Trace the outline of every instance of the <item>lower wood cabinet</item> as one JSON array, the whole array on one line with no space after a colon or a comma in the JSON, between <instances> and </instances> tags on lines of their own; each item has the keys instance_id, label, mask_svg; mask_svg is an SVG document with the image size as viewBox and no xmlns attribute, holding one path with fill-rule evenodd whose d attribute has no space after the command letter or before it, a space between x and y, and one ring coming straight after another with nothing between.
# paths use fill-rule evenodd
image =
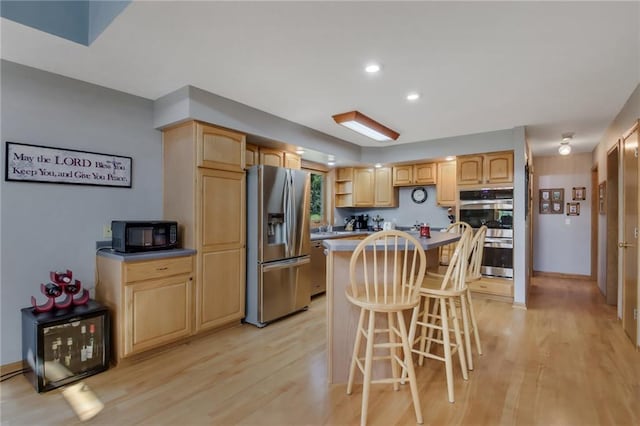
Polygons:
<instances>
[{"instance_id":1,"label":"lower wood cabinet","mask_svg":"<svg viewBox=\"0 0 640 426\"><path fill-rule=\"evenodd\" d=\"M193 333L194 303L193 256L186 256L128 262L123 260L99 255L97 259L96 299L110 308L113 320L112 359L116 361L185 338Z\"/></svg>"}]
</instances>

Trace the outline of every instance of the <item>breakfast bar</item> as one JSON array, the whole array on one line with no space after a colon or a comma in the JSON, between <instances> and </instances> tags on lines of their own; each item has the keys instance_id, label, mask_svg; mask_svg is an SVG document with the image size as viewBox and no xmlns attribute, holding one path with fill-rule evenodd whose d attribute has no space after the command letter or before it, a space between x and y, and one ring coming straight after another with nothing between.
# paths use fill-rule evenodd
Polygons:
<instances>
[{"instance_id":1,"label":"breakfast bar","mask_svg":"<svg viewBox=\"0 0 640 426\"><path fill-rule=\"evenodd\" d=\"M329 383L336 384L346 383L348 378L348 371L354 344L359 314L358 309L349 303L345 296L345 289L349 284L349 264L353 251L361 241L360 239L330 239L322 242L326 249L327 275L327 347L328 377ZM456 242L460 239L460 235L452 233L431 231L431 238L419 238L417 233L413 234L421 243L427 255L427 268L437 266L438 259L437 248ZM376 366L374 365L374 378L376 375Z\"/></svg>"}]
</instances>

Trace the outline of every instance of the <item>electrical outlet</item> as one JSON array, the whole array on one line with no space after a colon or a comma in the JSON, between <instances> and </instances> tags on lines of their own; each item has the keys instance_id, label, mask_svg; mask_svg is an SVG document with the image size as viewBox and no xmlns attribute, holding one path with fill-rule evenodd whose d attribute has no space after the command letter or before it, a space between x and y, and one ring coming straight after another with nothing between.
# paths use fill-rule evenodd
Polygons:
<instances>
[{"instance_id":1,"label":"electrical outlet","mask_svg":"<svg viewBox=\"0 0 640 426\"><path fill-rule=\"evenodd\" d=\"M103 228L103 237L106 238L112 238L112 233L111 226L109 225L104 225Z\"/></svg>"}]
</instances>

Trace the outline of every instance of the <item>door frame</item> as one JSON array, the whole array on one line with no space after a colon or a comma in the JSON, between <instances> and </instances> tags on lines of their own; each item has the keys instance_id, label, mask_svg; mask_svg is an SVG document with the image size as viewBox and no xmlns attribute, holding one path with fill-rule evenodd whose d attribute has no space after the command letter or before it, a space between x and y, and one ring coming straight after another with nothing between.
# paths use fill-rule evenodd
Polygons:
<instances>
[{"instance_id":1,"label":"door frame","mask_svg":"<svg viewBox=\"0 0 640 426\"><path fill-rule=\"evenodd\" d=\"M598 169L597 165L592 168L591 175L591 187L592 191L591 198L591 251L591 280L596 281L597 283L598 275L598 223L599 219L598 204L598 192L599 188L598 183Z\"/></svg>"},{"instance_id":2,"label":"door frame","mask_svg":"<svg viewBox=\"0 0 640 426\"><path fill-rule=\"evenodd\" d=\"M605 297L608 305L618 306L618 318L622 317L621 303L622 297L621 285L619 285L620 275L620 268L619 249L617 246L619 231L619 206L620 146L621 140L618 140L614 146L607 151L606 166L606 217L605 215L606 224L605 235L606 247L604 255L605 259Z\"/></svg>"},{"instance_id":3,"label":"door frame","mask_svg":"<svg viewBox=\"0 0 640 426\"><path fill-rule=\"evenodd\" d=\"M640 320L638 315L639 299L639 283L638 276L640 256L640 250L638 250L638 240L637 233L639 224L638 221L638 213L640 209L640 198L638 192L638 183L640 179L640 175L638 172L638 165L640 158L638 152L640 141L640 120L637 120L629 131L625 132L621 140L621 154L622 189L621 193L622 207L620 211L621 222L620 220L621 227L618 242L628 243L626 232L627 224L627 207L625 204L628 198L625 195L625 189L628 185L627 178L625 174L625 155L627 151L625 143L635 132L636 136L635 160L630 163L635 163L635 182L631 181L631 184L635 184L635 206L631 204L632 211L630 213L629 221L634 225L636 236L634 241L630 243L636 250L635 258L625 256L626 250L621 244L619 259L621 270L619 278L619 283L622 287L622 322L623 328L635 347L638 347L639 340L638 336ZM625 272L627 267L625 260L635 262L635 279L635 283L627 284ZM625 310L632 309L635 311L635 318ZM628 296L627 292L635 292L635 295ZM628 299L631 299L631 305L628 305ZM632 195L634 191L632 187Z\"/></svg>"}]
</instances>

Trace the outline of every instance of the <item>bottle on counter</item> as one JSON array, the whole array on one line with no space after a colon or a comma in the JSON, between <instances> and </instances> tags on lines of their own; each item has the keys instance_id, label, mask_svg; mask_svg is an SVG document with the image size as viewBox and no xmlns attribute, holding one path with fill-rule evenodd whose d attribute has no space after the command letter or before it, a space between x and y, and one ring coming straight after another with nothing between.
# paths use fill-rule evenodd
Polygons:
<instances>
[{"instance_id":1,"label":"bottle on counter","mask_svg":"<svg viewBox=\"0 0 640 426\"><path fill-rule=\"evenodd\" d=\"M68 336L67 341L67 345L65 351L64 359L64 363L66 367L71 367L71 366L73 359L73 338Z\"/></svg>"},{"instance_id":2,"label":"bottle on counter","mask_svg":"<svg viewBox=\"0 0 640 426\"><path fill-rule=\"evenodd\" d=\"M88 342L85 351L87 360L92 359L93 359L94 354L95 334L95 324L91 323L89 326L89 333Z\"/></svg>"},{"instance_id":3,"label":"bottle on counter","mask_svg":"<svg viewBox=\"0 0 640 426\"><path fill-rule=\"evenodd\" d=\"M86 326L83 324L81 327L80 348L80 359L81 363L85 363L87 360L87 354L88 338L86 332Z\"/></svg>"}]
</instances>

